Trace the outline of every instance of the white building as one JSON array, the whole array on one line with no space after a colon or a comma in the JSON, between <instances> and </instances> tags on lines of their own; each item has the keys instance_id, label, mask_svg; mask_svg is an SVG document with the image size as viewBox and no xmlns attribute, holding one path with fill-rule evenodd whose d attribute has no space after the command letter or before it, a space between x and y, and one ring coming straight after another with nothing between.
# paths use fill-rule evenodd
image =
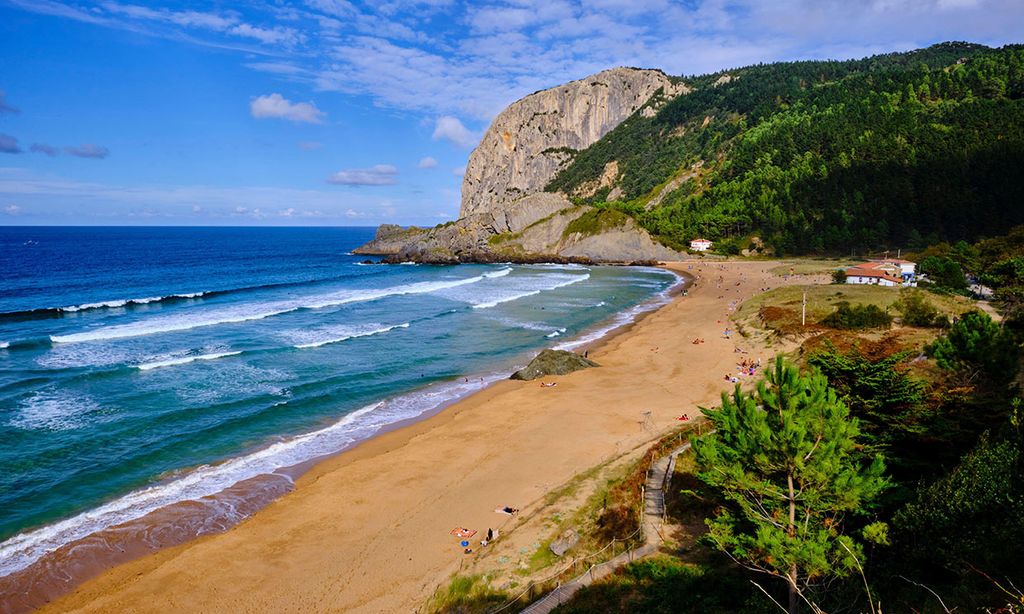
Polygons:
<instances>
[{"instance_id":1,"label":"white building","mask_svg":"<svg viewBox=\"0 0 1024 614\"><path fill-rule=\"evenodd\" d=\"M846 283L851 284L868 284L892 287L903 285L903 281L900 277L896 277L892 272L884 269L871 267L870 265L860 265L846 269Z\"/></svg>"},{"instance_id":2,"label":"white building","mask_svg":"<svg viewBox=\"0 0 1024 614\"><path fill-rule=\"evenodd\" d=\"M914 279L916 272L916 263L896 258L891 259L876 259L871 262L872 265L881 265L885 268L889 268L898 269L899 275L904 281Z\"/></svg>"},{"instance_id":3,"label":"white building","mask_svg":"<svg viewBox=\"0 0 1024 614\"><path fill-rule=\"evenodd\" d=\"M712 241L700 238L698 238L690 241L690 249L694 251L699 251L701 252L709 250L713 245Z\"/></svg>"}]
</instances>

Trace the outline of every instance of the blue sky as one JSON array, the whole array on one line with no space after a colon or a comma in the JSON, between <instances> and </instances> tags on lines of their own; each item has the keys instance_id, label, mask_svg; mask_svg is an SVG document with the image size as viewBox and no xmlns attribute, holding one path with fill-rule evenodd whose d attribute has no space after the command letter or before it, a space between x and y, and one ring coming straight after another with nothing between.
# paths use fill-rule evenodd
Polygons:
<instances>
[{"instance_id":1,"label":"blue sky","mask_svg":"<svg viewBox=\"0 0 1024 614\"><path fill-rule=\"evenodd\" d=\"M661 68L671 74L696 74L764 61L854 57L915 48L946 40L967 40L996 46L1024 40L1024 3L1019 0L646 0L536 1L383 0L371 3L343 0L144 3L43 0L0 0L0 224L313 225L435 224L457 216L462 169L471 150L490 121L505 105L528 93L619 65Z\"/></svg>"}]
</instances>

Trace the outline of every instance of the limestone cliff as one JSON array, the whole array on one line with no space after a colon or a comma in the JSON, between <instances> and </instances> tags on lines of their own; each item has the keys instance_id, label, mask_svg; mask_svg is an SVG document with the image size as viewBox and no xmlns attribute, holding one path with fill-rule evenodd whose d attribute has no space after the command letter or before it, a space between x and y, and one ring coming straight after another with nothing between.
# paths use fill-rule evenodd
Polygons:
<instances>
[{"instance_id":1,"label":"limestone cliff","mask_svg":"<svg viewBox=\"0 0 1024 614\"><path fill-rule=\"evenodd\" d=\"M660 89L669 97L688 91L683 84L674 85L662 71L627 68L615 68L553 88L536 92L512 104L497 116L469 158L462 186L461 217L501 208L524 196L541 191L573 153L591 145L639 109Z\"/></svg>"},{"instance_id":2,"label":"limestone cliff","mask_svg":"<svg viewBox=\"0 0 1024 614\"><path fill-rule=\"evenodd\" d=\"M512 104L495 119L478 147L471 153L463 181L460 219L429 229L382 226L373 240L355 253L386 255L388 261L413 261L434 263L563 260L586 262L631 262L680 258L679 254L653 241L647 232L626 216L606 216L590 207L574 206L565 196L541 191L573 152L588 147L650 101L657 92L659 104L688 91L685 85L673 82L661 71L624 68L616 68L567 84L532 94ZM618 172L614 163L606 171L610 182Z\"/></svg>"}]
</instances>

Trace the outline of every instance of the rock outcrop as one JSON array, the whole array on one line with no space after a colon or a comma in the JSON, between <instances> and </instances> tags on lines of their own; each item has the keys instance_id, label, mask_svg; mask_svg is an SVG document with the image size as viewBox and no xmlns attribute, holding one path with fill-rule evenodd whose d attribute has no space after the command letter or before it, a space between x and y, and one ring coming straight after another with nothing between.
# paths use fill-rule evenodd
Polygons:
<instances>
[{"instance_id":1,"label":"rock outcrop","mask_svg":"<svg viewBox=\"0 0 1024 614\"><path fill-rule=\"evenodd\" d=\"M553 88L536 92L512 104L497 116L469 158L462 186L461 217L502 208L524 196L540 192L572 154L591 145L643 106L660 89L667 98L688 91L684 84L674 84L662 71L628 68L615 68Z\"/></svg>"},{"instance_id":2,"label":"rock outcrop","mask_svg":"<svg viewBox=\"0 0 1024 614\"><path fill-rule=\"evenodd\" d=\"M573 352L561 350L546 349L541 352L530 362L528 366L514 373L510 379L527 381L551 375L564 375L578 370L600 366L596 363Z\"/></svg>"},{"instance_id":3,"label":"rock outcrop","mask_svg":"<svg viewBox=\"0 0 1024 614\"><path fill-rule=\"evenodd\" d=\"M653 241L646 231L626 216L598 227L576 222L594 208L572 204L565 195L541 191L573 152L588 147L643 106L660 105L689 89L656 70L616 68L574 82L532 94L512 104L496 118L471 156L463 179L461 219L429 229L381 226L374 240L354 251L359 254L385 255L388 262L411 261L442 264L463 262L538 261L631 263L681 258L680 254ZM618 175L618 165L612 162L590 191L609 187Z\"/></svg>"},{"instance_id":4,"label":"rock outcrop","mask_svg":"<svg viewBox=\"0 0 1024 614\"><path fill-rule=\"evenodd\" d=\"M383 224L377 228L374 240L353 250L353 254L366 255L386 255L398 253L404 246L421 238L427 233L428 229L416 227L403 227L392 224Z\"/></svg>"},{"instance_id":5,"label":"rock outcrop","mask_svg":"<svg viewBox=\"0 0 1024 614\"><path fill-rule=\"evenodd\" d=\"M404 230L404 234L391 230L355 251L361 254L384 255L388 263L409 261L438 264L451 264L465 262L532 262L629 263L681 259L682 255L656 242L629 217L618 215L613 224L604 224L598 229L577 222L585 215L597 212L593 207L573 204L560 194L540 193L523 198L504 209L472 215L428 230L420 229Z\"/></svg>"}]
</instances>

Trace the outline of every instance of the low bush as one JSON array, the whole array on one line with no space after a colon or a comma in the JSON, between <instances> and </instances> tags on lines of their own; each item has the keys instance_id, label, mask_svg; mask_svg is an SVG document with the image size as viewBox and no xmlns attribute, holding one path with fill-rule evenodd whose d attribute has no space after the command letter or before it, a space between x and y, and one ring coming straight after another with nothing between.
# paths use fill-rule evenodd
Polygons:
<instances>
[{"instance_id":1,"label":"low bush","mask_svg":"<svg viewBox=\"0 0 1024 614\"><path fill-rule=\"evenodd\" d=\"M908 293L903 295L895 305L902 315L902 324L909 326L932 328L943 328L949 325L949 319L933 305L918 293Z\"/></svg>"},{"instance_id":2,"label":"low bush","mask_svg":"<svg viewBox=\"0 0 1024 614\"><path fill-rule=\"evenodd\" d=\"M838 304L836 311L822 320L821 324L833 328L846 329L890 328L893 317L874 304L852 305L845 301Z\"/></svg>"}]
</instances>

